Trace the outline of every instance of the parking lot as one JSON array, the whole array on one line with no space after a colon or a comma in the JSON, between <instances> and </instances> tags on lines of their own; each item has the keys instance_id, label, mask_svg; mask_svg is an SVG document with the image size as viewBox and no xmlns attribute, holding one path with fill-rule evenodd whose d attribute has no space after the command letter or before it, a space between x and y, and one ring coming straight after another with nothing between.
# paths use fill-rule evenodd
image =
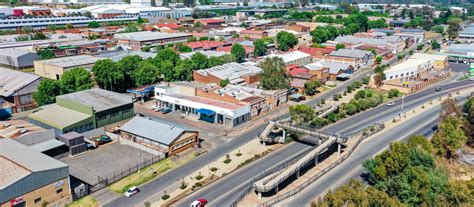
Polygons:
<instances>
[{"instance_id":1,"label":"parking lot","mask_svg":"<svg viewBox=\"0 0 474 207\"><path fill-rule=\"evenodd\" d=\"M118 141L101 146L96 149L88 151L75 157L67 157L60 160L69 165L70 174L75 177L91 185L95 185L98 181L98 177L105 178L120 174L121 172L125 173L130 169L137 166L140 162L140 167L144 167L142 163L146 160L149 164L152 158L158 160L157 156L138 149L128 145L120 144Z\"/></svg>"}]
</instances>

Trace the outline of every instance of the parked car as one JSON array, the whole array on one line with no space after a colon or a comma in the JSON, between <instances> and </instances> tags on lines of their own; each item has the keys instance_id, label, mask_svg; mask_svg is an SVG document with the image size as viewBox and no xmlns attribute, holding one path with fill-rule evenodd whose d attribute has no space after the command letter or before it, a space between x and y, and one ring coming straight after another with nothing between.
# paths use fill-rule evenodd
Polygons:
<instances>
[{"instance_id":1,"label":"parked car","mask_svg":"<svg viewBox=\"0 0 474 207\"><path fill-rule=\"evenodd\" d=\"M164 108L165 107L160 107L156 106L153 110L156 112L162 111Z\"/></svg>"},{"instance_id":2,"label":"parked car","mask_svg":"<svg viewBox=\"0 0 474 207\"><path fill-rule=\"evenodd\" d=\"M166 107L162 109L161 112L162 114L166 114L172 111L172 109L167 107Z\"/></svg>"},{"instance_id":3,"label":"parked car","mask_svg":"<svg viewBox=\"0 0 474 207\"><path fill-rule=\"evenodd\" d=\"M395 103L393 102L388 102L386 105L390 107L395 105Z\"/></svg>"},{"instance_id":4,"label":"parked car","mask_svg":"<svg viewBox=\"0 0 474 207\"><path fill-rule=\"evenodd\" d=\"M441 91L441 88L440 87L436 87L435 90L437 92Z\"/></svg>"},{"instance_id":5,"label":"parked car","mask_svg":"<svg viewBox=\"0 0 474 207\"><path fill-rule=\"evenodd\" d=\"M203 207L209 202L205 199L202 198L197 200L193 202L192 202L190 206L193 207Z\"/></svg>"},{"instance_id":6,"label":"parked car","mask_svg":"<svg viewBox=\"0 0 474 207\"><path fill-rule=\"evenodd\" d=\"M125 192L125 196L128 197L130 197L140 192L140 191L137 187L133 186L134 187L129 188L127 192Z\"/></svg>"}]
</instances>

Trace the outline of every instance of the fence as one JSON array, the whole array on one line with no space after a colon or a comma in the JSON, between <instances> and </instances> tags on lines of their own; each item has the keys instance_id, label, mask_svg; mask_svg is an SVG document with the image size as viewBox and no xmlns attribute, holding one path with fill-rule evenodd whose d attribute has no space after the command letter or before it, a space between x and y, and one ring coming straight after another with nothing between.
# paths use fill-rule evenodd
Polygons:
<instances>
[{"instance_id":1,"label":"fence","mask_svg":"<svg viewBox=\"0 0 474 207\"><path fill-rule=\"evenodd\" d=\"M145 160L135 165L127 167L129 168L127 169L122 170L119 172L113 172L115 173L108 175L103 176L105 177L98 176L97 179L97 183L91 186L90 188L90 192L92 193L97 191L131 174L139 171L139 170L149 166L165 158L166 157L160 156L152 156L151 159ZM149 169L149 172L152 171L156 174L158 169Z\"/></svg>"}]
</instances>

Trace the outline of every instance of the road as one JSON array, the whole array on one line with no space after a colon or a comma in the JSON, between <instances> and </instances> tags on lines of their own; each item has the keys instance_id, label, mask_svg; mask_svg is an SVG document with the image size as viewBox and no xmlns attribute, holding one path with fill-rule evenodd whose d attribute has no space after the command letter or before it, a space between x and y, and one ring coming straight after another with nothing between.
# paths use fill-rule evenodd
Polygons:
<instances>
[{"instance_id":1,"label":"road","mask_svg":"<svg viewBox=\"0 0 474 207\"><path fill-rule=\"evenodd\" d=\"M244 168L250 171L258 173L238 173L236 172L229 175L224 179L217 181L211 185L200 190L177 203L177 206L187 206L193 201L199 198L205 198L210 201L210 206L229 206L235 198L237 198L248 186L252 178L259 173L280 162L282 160L277 157L273 158L273 152L265 157L264 163L260 162L253 162ZM387 106L383 105L340 121L328 127L328 130L345 134L354 132L359 130L374 123L379 123L391 119L398 114L401 106L399 99L394 106L389 108ZM431 99L436 99L438 96L447 94L449 89L461 86L467 86L474 87L474 82L463 81L447 84L440 87L444 90L435 94L431 88L405 97L405 108L409 110L418 105ZM284 148L285 150L286 156L291 156L300 151L302 149L288 148ZM307 146L304 150L311 147ZM386 147L388 142L384 143Z\"/></svg>"},{"instance_id":2,"label":"road","mask_svg":"<svg viewBox=\"0 0 474 207\"><path fill-rule=\"evenodd\" d=\"M353 179L363 179L359 176L364 172L361 163L368 158L374 156L387 148L387 143L399 140L404 140L413 135L419 135L430 136L433 132L432 128L438 124L439 114L441 107L437 106L432 109L401 124L376 137L364 141L353 153L349 158L331 171L303 190L294 196L276 205L277 206L308 206L316 198L324 195L329 190L333 190Z\"/></svg>"},{"instance_id":3,"label":"road","mask_svg":"<svg viewBox=\"0 0 474 207\"><path fill-rule=\"evenodd\" d=\"M200 156L188 163L167 173L148 183L140 186L141 192L138 194L130 198L122 196L108 203L103 204L104 206L117 207L127 207L134 206L149 200L152 197L156 197L156 194L162 193L166 188L176 183L176 180L188 176L208 163L217 159L257 137L263 130L265 126L261 125L242 135L235 138L228 142L224 143L208 153ZM358 80L370 73L373 70L365 70L354 74L354 78L350 81L343 82L335 88L322 94L314 100L309 100L308 103L314 105L321 100L331 98L335 94L343 92L352 81ZM292 151L297 152L301 151L301 148L295 146ZM308 148L307 146L299 146L301 147ZM283 157L288 157L288 154Z\"/></svg>"}]
</instances>

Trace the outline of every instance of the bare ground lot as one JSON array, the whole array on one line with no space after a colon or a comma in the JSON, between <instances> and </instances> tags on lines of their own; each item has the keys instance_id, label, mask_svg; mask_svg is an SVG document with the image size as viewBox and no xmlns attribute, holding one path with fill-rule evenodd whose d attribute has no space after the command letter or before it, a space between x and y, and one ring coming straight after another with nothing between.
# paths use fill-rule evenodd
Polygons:
<instances>
[{"instance_id":1,"label":"bare ground lot","mask_svg":"<svg viewBox=\"0 0 474 207\"><path fill-rule=\"evenodd\" d=\"M60 160L69 165L69 170L71 175L91 185L97 184L99 175L102 178L114 176L114 174L120 175L122 171L124 172L135 166L139 163L142 163L146 160L152 160L152 154L146 152L128 145L121 144L118 142L114 142L109 144L101 146L98 148L93 150L89 150L83 154L73 157L67 157ZM157 156L153 156L154 160L159 158ZM140 167L144 167L141 164Z\"/></svg>"}]
</instances>

